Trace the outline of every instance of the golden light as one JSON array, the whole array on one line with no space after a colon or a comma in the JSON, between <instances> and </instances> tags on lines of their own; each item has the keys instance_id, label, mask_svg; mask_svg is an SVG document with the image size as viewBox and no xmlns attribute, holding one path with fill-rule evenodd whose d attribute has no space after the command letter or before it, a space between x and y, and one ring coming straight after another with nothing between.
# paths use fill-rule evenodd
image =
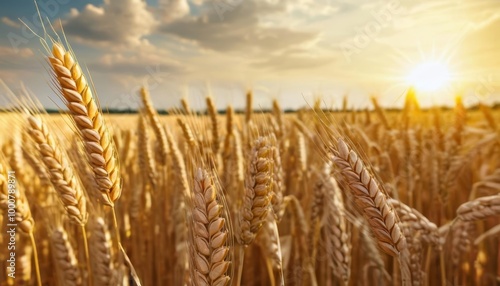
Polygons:
<instances>
[{"instance_id":1,"label":"golden light","mask_svg":"<svg viewBox=\"0 0 500 286\"><path fill-rule=\"evenodd\" d=\"M408 76L407 79L408 84L414 87L419 91L427 92L431 92L443 88L450 83L451 76L448 67L444 64L440 62L434 61L430 61L419 64Z\"/></svg>"}]
</instances>

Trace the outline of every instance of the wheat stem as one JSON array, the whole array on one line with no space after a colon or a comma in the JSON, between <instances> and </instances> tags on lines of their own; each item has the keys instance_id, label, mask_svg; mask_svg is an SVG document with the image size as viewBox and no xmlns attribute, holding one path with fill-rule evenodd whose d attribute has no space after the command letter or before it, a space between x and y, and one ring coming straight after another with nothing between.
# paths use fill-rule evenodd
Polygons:
<instances>
[{"instance_id":1,"label":"wheat stem","mask_svg":"<svg viewBox=\"0 0 500 286\"><path fill-rule=\"evenodd\" d=\"M35 273L36 277L37 285L40 286L42 285L42 282L40 272L40 267L39 263L38 256L37 248L33 231L32 230L29 234L30 239L33 249L33 253L35 269Z\"/></svg>"},{"instance_id":2,"label":"wheat stem","mask_svg":"<svg viewBox=\"0 0 500 286\"><path fill-rule=\"evenodd\" d=\"M93 276L91 268L90 259L89 248L88 241L86 233L86 229L84 225L80 225L80 229L82 234L82 238L84 247L85 260L87 271L88 285L91 286L93 285Z\"/></svg>"}]
</instances>

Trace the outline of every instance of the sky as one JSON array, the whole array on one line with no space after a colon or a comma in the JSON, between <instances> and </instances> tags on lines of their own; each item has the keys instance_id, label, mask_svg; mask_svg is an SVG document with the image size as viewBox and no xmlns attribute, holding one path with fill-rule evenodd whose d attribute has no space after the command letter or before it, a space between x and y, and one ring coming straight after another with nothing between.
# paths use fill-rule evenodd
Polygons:
<instances>
[{"instance_id":1,"label":"sky","mask_svg":"<svg viewBox=\"0 0 500 286\"><path fill-rule=\"evenodd\" d=\"M407 78L425 63L437 63L447 69L446 83L434 91L416 90L422 106L452 105L455 94L462 94L465 104L500 102L500 0L383 0L160 0L38 0L38 5L47 27L50 22L59 35L65 34L80 63L89 71L102 107L126 109L138 107L138 90L143 84L149 87L154 105L160 109L179 107L181 97L187 97L193 108L203 108L206 95L214 96L217 108L224 109L228 104L241 109L245 103L245 91L252 89L256 108L269 108L273 99L278 99L282 107L294 109L310 105L319 97L329 107L339 107L346 95L349 107L358 109L370 106L369 96L375 96L383 106L398 107L404 103L404 94L413 83ZM0 79L17 94L23 85L36 95L45 107L54 108L63 105L52 88L45 52L39 40L25 25L38 35L44 35L33 0L1 0L0 5ZM429 69L422 71L427 82L442 77L431 64Z\"/></svg>"}]
</instances>

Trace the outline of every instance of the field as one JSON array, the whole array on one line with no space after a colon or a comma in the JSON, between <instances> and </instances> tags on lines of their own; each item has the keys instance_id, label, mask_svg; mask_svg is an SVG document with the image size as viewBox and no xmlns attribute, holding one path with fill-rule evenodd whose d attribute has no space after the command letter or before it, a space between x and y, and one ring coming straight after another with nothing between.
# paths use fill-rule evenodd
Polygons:
<instances>
[{"instance_id":1,"label":"field","mask_svg":"<svg viewBox=\"0 0 500 286\"><path fill-rule=\"evenodd\" d=\"M0 205L2 230L0 256L2 285L385 285L492 285L500 283L498 216L500 212L500 136L497 124L500 118L499 111L481 104L477 110L466 110L459 96L452 111L435 108L421 111L411 89L402 111L385 111L373 97L373 110L353 111L341 106L336 110L324 110L319 99L311 108L285 115L276 100L268 113L254 111L251 91L246 95L247 109L237 113L230 106L220 115L211 96L206 97L206 112L196 113L189 109L189 102L183 100L172 116L158 116L146 88L141 89L142 108L137 115L105 115L99 110L97 101L72 53L55 43L49 60L61 97L69 110L68 114L46 115L34 100L14 98L18 111L1 115Z\"/></svg>"}]
</instances>

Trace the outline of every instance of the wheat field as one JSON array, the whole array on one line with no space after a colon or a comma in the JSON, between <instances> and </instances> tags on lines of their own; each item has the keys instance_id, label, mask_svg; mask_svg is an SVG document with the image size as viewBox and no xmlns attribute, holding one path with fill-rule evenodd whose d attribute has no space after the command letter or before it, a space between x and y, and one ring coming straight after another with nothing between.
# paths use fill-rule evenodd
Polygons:
<instances>
[{"instance_id":1,"label":"wheat field","mask_svg":"<svg viewBox=\"0 0 500 286\"><path fill-rule=\"evenodd\" d=\"M18 108L1 116L0 197L2 233L0 237L1 285L350 285L494 285L500 283L499 242L500 135L497 124L500 118L499 111L481 104L477 110L466 110L459 96L453 109L420 109L410 89L403 111L384 110L373 97L373 110L348 110L347 103L332 110L324 108L320 99L307 109L285 114L276 100L269 112L260 111L252 105L252 91L246 93L247 110L236 111L230 106L217 112L212 96L206 97L206 112L193 112L185 99L166 116L158 115L146 86L136 93L143 103L140 112L134 115L107 115L100 110L97 96L71 51L58 43L53 43L47 59L57 92L69 111L54 115L45 114L35 99L22 96L12 98ZM12 256L11 245L15 247L15 263L8 261Z\"/></svg>"}]
</instances>

